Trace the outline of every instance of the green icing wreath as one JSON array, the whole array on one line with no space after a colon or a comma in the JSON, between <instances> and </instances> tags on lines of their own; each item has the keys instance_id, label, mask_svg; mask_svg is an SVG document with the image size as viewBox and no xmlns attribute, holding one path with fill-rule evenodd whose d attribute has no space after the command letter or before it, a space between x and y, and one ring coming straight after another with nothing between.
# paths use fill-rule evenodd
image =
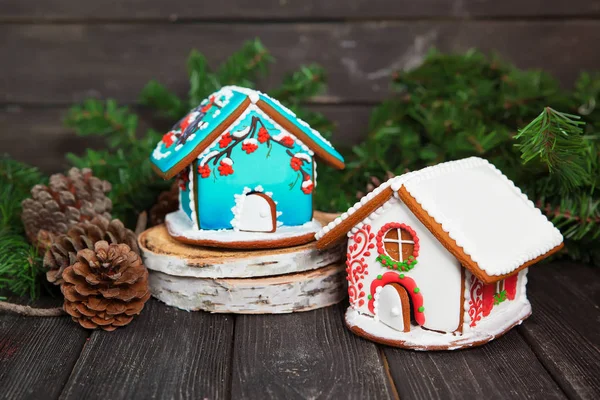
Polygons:
<instances>
[{"instance_id":1,"label":"green icing wreath","mask_svg":"<svg viewBox=\"0 0 600 400\"><path fill-rule=\"evenodd\" d=\"M391 270L409 271L418 263L414 256L409 256L406 260L402 261L395 261L389 256L385 254L380 254L376 259L376 261L380 262L383 266Z\"/></svg>"}]
</instances>

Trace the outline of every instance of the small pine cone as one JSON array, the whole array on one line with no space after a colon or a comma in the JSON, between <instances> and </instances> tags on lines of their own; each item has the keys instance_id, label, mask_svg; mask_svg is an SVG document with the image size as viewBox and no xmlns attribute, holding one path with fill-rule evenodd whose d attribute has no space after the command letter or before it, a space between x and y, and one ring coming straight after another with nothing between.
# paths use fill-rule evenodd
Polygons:
<instances>
[{"instance_id":1,"label":"small pine cone","mask_svg":"<svg viewBox=\"0 0 600 400\"><path fill-rule=\"evenodd\" d=\"M153 226L158 225L164 223L166 215L170 213L178 210L179 206L179 187L176 183L172 185L171 190L161 192L156 203L150 210L150 224Z\"/></svg>"},{"instance_id":2,"label":"small pine cone","mask_svg":"<svg viewBox=\"0 0 600 400\"><path fill-rule=\"evenodd\" d=\"M93 249L96 242L103 240L111 244L125 244L129 246L131 250L139 254L139 250L135 233L125 227L121 221L117 219L110 221L102 216L98 216L89 221L85 221L77 224L71 227L66 234L56 235L53 240L51 245L45 252L43 263L48 281L57 285L63 282L62 277L63 271L69 266L74 264L77 260L77 254L80 250L87 249Z\"/></svg>"},{"instance_id":3,"label":"small pine cone","mask_svg":"<svg viewBox=\"0 0 600 400\"><path fill-rule=\"evenodd\" d=\"M148 284L148 271L142 263L140 256L133 251L125 244L110 244L105 241L99 241L94 245L94 249L83 249L77 253L77 262L65 269L63 275L64 282L61 286L61 290L65 298L63 308L77 322L83 327L89 329L100 328L107 331L112 331L119 327L129 324L135 315L139 315L150 295Z\"/></svg>"},{"instance_id":4,"label":"small pine cone","mask_svg":"<svg viewBox=\"0 0 600 400\"><path fill-rule=\"evenodd\" d=\"M89 220L98 215L111 219L112 202L105 194L111 190L110 183L94 177L91 170L86 168L81 170L72 167L67 176L59 174L51 175L48 186L36 185L31 190L32 198L26 199L22 202L22 219L26 233L30 241L41 249L45 249L53 239L53 235L66 233L71 226L82 221Z\"/></svg>"}]
</instances>

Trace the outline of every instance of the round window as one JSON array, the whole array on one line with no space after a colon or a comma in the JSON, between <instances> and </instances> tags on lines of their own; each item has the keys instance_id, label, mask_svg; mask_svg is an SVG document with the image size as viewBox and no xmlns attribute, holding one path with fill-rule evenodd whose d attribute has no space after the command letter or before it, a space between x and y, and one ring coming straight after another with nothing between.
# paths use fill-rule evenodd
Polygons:
<instances>
[{"instance_id":1,"label":"round window","mask_svg":"<svg viewBox=\"0 0 600 400\"><path fill-rule=\"evenodd\" d=\"M381 228L377 236L377 245L379 256L377 259L382 265L388 268L405 271L412 269L417 262L417 258L419 250L419 240L414 230L406 224L398 223L388 223Z\"/></svg>"}]
</instances>

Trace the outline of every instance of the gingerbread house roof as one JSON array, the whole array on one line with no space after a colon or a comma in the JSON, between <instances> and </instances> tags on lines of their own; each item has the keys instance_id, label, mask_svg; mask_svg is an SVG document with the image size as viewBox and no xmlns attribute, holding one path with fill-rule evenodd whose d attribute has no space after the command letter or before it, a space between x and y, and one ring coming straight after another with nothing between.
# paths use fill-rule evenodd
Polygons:
<instances>
[{"instance_id":1,"label":"gingerbread house roof","mask_svg":"<svg viewBox=\"0 0 600 400\"><path fill-rule=\"evenodd\" d=\"M257 108L271 120L274 125L284 129L293 135L319 158L334 167L340 169L344 168L344 159L323 136L298 117L290 110L276 100L261 92L249 89L233 86L226 86L211 95L173 127L172 131L178 133L185 129L186 139L184 142L172 143L159 142L151 157L153 167L157 173L166 179L173 177L187 166L234 124L245 117L245 113ZM180 128L185 120L185 128Z\"/></svg>"},{"instance_id":2,"label":"gingerbread house roof","mask_svg":"<svg viewBox=\"0 0 600 400\"><path fill-rule=\"evenodd\" d=\"M490 283L500 280L542 260L562 248L563 237L559 231L510 180L494 166L484 159L473 157L461 160L448 162L392 178L367 195L347 211L316 234L318 248L323 248L350 232L392 196L397 196L423 224L464 266L485 283Z\"/></svg>"}]
</instances>

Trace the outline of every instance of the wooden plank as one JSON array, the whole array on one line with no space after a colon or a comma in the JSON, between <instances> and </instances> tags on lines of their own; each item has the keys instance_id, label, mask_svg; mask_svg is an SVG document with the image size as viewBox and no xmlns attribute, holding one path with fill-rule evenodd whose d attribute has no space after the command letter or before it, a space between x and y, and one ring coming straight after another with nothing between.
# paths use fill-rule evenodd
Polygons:
<instances>
[{"instance_id":1,"label":"wooden plank","mask_svg":"<svg viewBox=\"0 0 600 400\"><path fill-rule=\"evenodd\" d=\"M390 76L395 70L417 66L431 46L447 51L465 51L471 48L498 52L521 67L545 68L569 85L581 71L598 68L599 53L590 51L589 43L600 42L600 21L586 20L562 21L433 21L422 22L389 22L295 24L173 24L167 25L145 24L55 24L33 25L8 24L0 26L2 70L0 77L0 102L18 104L66 104L79 101L88 96L113 97L128 103L134 103L145 83L154 77L179 93L187 93L188 85L185 69L185 60L191 48L200 48L214 65L222 61L249 38L259 37L278 59L262 87L267 89L276 86L285 73L295 70L301 64L316 62L326 67L329 79L329 93L315 100L322 102L374 102L388 96Z\"/></svg>"},{"instance_id":2,"label":"wooden plank","mask_svg":"<svg viewBox=\"0 0 600 400\"><path fill-rule=\"evenodd\" d=\"M375 345L352 335L343 325L343 311L347 304L305 313L275 316L264 315L250 316L238 316L236 322L231 399L279 398L294 399L316 398L357 399L392 397L393 389L388 386L384 368Z\"/></svg>"},{"instance_id":3,"label":"wooden plank","mask_svg":"<svg viewBox=\"0 0 600 400\"><path fill-rule=\"evenodd\" d=\"M400 398L421 399L454 399L475 398L498 399L514 398L525 399L541 398L548 399L561 399L565 397L560 388L544 368L522 337L513 329L503 337L493 341L479 348L447 352L415 352L392 348L384 348L384 353L389 363L391 375L397 387Z\"/></svg>"},{"instance_id":4,"label":"wooden plank","mask_svg":"<svg viewBox=\"0 0 600 400\"><path fill-rule=\"evenodd\" d=\"M60 106L51 108L37 107L8 107L0 108L0 153L7 153L19 160L37 166L47 173L63 172L67 165L64 154L71 152L81 154L87 147L99 149L103 147L102 140L90 137L84 138L76 136L74 132L64 127L62 122L67 111L67 107ZM353 145L359 142L366 134L371 106L349 105L310 105L311 109L322 113L335 122L337 126L334 136L334 141L346 145ZM169 127L170 122L153 120L147 113L142 113L140 131L141 135L148 127L152 127L160 131Z\"/></svg>"},{"instance_id":5,"label":"wooden plank","mask_svg":"<svg viewBox=\"0 0 600 400\"><path fill-rule=\"evenodd\" d=\"M598 269L570 263L559 263L554 265L542 266L532 269L528 275L528 290L533 309L533 316L518 329L526 339L546 368L570 398L595 399L600 398L600 331L597 324L600 319L600 273Z\"/></svg>"},{"instance_id":6,"label":"wooden plank","mask_svg":"<svg viewBox=\"0 0 600 400\"><path fill-rule=\"evenodd\" d=\"M0 314L0 388L0 399L34 398L57 399L79 356L88 336L88 332L82 329L67 316L42 318L28 317L6 314ZM49 301L39 306L52 307L60 306L56 301Z\"/></svg>"},{"instance_id":7,"label":"wooden plank","mask_svg":"<svg viewBox=\"0 0 600 400\"><path fill-rule=\"evenodd\" d=\"M169 307L151 298L140 316L125 328L112 332L95 331L84 349L62 394L60 399L116 399L225 398L228 394L233 328L232 316L185 312Z\"/></svg>"},{"instance_id":8,"label":"wooden plank","mask_svg":"<svg viewBox=\"0 0 600 400\"><path fill-rule=\"evenodd\" d=\"M251 2L243 0L224 0L216 2L201 2L190 0L186 1L166 2L159 0L114 0L98 2L85 2L70 0L40 0L36 1L4 0L0 14L0 18L35 18L47 20L83 19L87 20L104 19L157 19L167 21L193 19L207 20L214 19L232 19L255 20L273 19L282 20L298 19L369 18L382 18L457 17L547 16L582 16L598 15L600 11L599 1L577 0L566 2L560 0L546 1L542 4L536 0L520 1L516 0L492 1L470 0L348 0L344 2L335 2L316 0L292 1L270 0L255 0Z\"/></svg>"}]
</instances>

